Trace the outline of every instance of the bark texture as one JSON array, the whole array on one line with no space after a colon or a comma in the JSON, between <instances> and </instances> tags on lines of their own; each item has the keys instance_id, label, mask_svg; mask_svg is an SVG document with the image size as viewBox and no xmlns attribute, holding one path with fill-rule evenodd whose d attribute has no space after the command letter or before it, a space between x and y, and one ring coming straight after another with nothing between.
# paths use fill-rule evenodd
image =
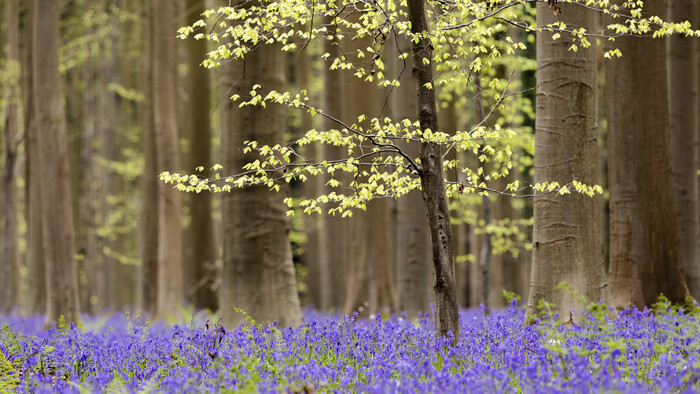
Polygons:
<instances>
[{"instance_id":1,"label":"bark texture","mask_svg":"<svg viewBox=\"0 0 700 394\"><path fill-rule=\"evenodd\" d=\"M141 146L144 156L144 172L140 182L143 190L143 197L141 209L140 247L141 271L139 276L140 280L140 292L139 296L141 308L153 316L157 313L158 277L158 224L159 220L158 199L158 175L156 142L155 135L153 89L152 83L154 72L154 37L151 8L150 3L144 3L142 7L141 29L147 37L144 41L146 56L142 57L140 83L143 87L145 100L142 101L140 109Z\"/></svg>"},{"instance_id":2,"label":"bark texture","mask_svg":"<svg viewBox=\"0 0 700 394\"><path fill-rule=\"evenodd\" d=\"M610 265L609 280L611 297L613 306L626 308L635 305L640 308L656 301L661 292L673 302L683 302L688 293L682 267L678 230L674 207L672 178L670 165L666 49L666 41L647 38L634 38L626 37L615 40L614 45L622 51L624 57L607 61L606 66L610 201ZM645 1L645 14L666 18L666 0Z\"/></svg>"},{"instance_id":3,"label":"bark texture","mask_svg":"<svg viewBox=\"0 0 700 394\"><path fill-rule=\"evenodd\" d=\"M552 41L551 32L537 32L537 83L539 87L536 104L534 182L556 181L563 185L574 179L589 185L598 184L596 81L595 41L591 42L592 47L575 52L568 50L572 43L570 35ZM566 282L589 302L597 302L605 298L605 278L602 241L596 199L575 192L564 196L546 194L534 199L534 210L532 272L527 314L537 312L540 299L554 304L553 310L559 312L559 318L569 320L572 308L581 311L585 306L577 302L577 295L566 289L554 289L562 282ZM563 6L561 15L555 16L546 4L538 4L536 23L540 26L559 21L575 27L583 27L592 32L595 27L595 13L578 6Z\"/></svg>"},{"instance_id":4,"label":"bark texture","mask_svg":"<svg viewBox=\"0 0 700 394\"><path fill-rule=\"evenodd\" d=\"M429 226L420 190L416 190L397 200L396 239L396 287L397 293L398 311L405 314L410 318L416 318L420 312L429 313L432 300L433 269L430 262L430 241ZM412 67L412 57L407 57L405 62L395 60L399 55L411 52L411 45L407 38L399 36L397 45L388 45L393 50L390 65L398 64L392 75L400 75L399 81L401 85L392 92L392 113L396 122L405 119L416 120L416 102L413 94ZM419 156L419 147L413 143L405 143L400 146L405 153L414 158Z\"/></svg>"},{"instance_id":5,"label":"bark texture","mask_svg":"<svg viewBox=\"0 0 700 394\"><path fill-rule=\"evenodd\" d=\"M47 323L56 322L62 315L67 322L76 322L79 318L78 286L75 253L75 241L71 200L67 147L67 134L62 103L61 84L59 69L58 46L60 2L47 0L36 0L33 7L33 44L34 105L38 132L40 191L43 217L44 255L47 277L47 294L46 315Z\"/></svg>"},{"instance_id":6,"label":"bark texture","mask_svg":"<svg viewBox=\"0 0 700 394\"><path fill-rule=\"evenodd\" d=\"M671 164L673 176L673 186L675 209L679 233L681 257L688 287L691 294L696 299L700 297L700 230L698 220L698 201L697 151L696 114L693 90L697 82L695 63L697 55L694 51L694 38L675 35L668 39L668 68ZM676 22L681 22L689 19L692 14L694 0L675 0L669 2L669 20Z\"/></svg>"},{"instance_id":7,"label":"bark texture","mask_svg":"<svg viewBox=\"0 0 700 394\"><path fill-rule=\"evenodd\" d=\"M244 322L245 315L234 310L239 307L257 322L263 324L277 323L283 327L300 325L302 321L289 235L290 227L281 195L263 186L252 186L222 194L223 221L224 225L223 276L221 306L221 315L226 326L235 327ZM222 104L222 160L225 171L238 172L248 162L257 159L253 154L243 155L244 141L257 141L261 144L273 145L284 141L285 119L286 108L280 105L268 105L266 109L250 106L239 108L238 103L228 100ZM246 55L245 61L236 60L224 65L222 69L222 91L226 93L227 98L235 94L248 98L254 83L262 86L260 94L265 95L268 90L282 90L284 82L284 57L278 47L265 45Z\"/></svg>"},{"instance_id":8,"label":"bark texture","mask_svg":"<svg viewBox=\"0 0 700 394\"><path fill-rule=\"evenodd\" d=\"M214 311L218 309L218 299L215 287L217 247L214 242L212 215L212 193L189 193L189 199L191 220L186 241L188 248L186 252L188 275L186 279L187 296L196 308L204 308ZM200 65L207 53L207 40L186 39L188 72L187 81L188 112L190 110L190 122L187 126L190 143L190 163L188 171L192 171L198 166L211 167L210 85L209 70ZM185 6L187 14L186 25L191 25L201 18L205 6L203 0L187 0Z\"/></svg>"},{"instance_id":9,"label":"bark texture","mask_svg":"<svg viewBox=\"0 0 700 394\"><path fill-rule=\"evenodd\" d=\"M174 22L174 3L168 0L152 0L152 19L153 29L152 90L155 138L157 152L156 157L157 171L180 171L179 146L175 107L175 65L174 34L176 30ZM161 181L158 185L158 263L157 314L162 315L178 315L184 299L182 269L182 242L181 219L182 193Z\"/></svg>"},{"instance_id":10,"label":"bark texture","mask_svg":"<svg viewBox=\"0 0 700 394\"><path fill-rule=\"evenodd\" d=\"M429 142L421 143L420 159L421 163L421 186L430 228L433 266L435 274L434 300L436 326L438 333L443 336L454 335L453 344L459 343L459 320L454 271L453 242L449 207L447 202L442 165L442 153L439 145ZM417 116L421 129L439 130L434 89L425 86L433 82L430 42L427 38L421 38L413 41L412 48L413 66L412 70L417 98ZM408 7L412 33L419 34L429 31L426 16L425 4L423 0L408 0Z\"/></svg>"}]
</instances>

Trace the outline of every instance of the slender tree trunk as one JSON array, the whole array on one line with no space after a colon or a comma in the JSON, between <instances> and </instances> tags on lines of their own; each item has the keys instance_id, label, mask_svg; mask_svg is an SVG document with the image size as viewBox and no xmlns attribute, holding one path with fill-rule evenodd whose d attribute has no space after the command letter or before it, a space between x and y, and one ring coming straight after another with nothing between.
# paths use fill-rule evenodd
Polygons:
<instances>
[{"instance_id":1,"label":"slender tree trunk","mask_svg":"<svg viewBox=\"0 0 700 394\"><path fill-rule=\"evenodd\" d=\"M430 262L430 237L427 217L424 213L425 208L420 191L416 190L397 200L396 247L396 270L398 311L404 313L410 318L416 318L420 312L429 313L432 296L433 271ZM412 66L412 57L407 57L405 63L393 61L389 65L398 64L391 77L400 74L399 80L401 85L392 91L392 112L395 120L409 119L414 122L416 118L416 103L414 98L411 72ZM411 46L409 40L403 36L399 36L398 43L389 45L391 52L391 59L397 59L399 55L411 52ZM401 147L410 157L417 157L419 153L419 147L412 143L404 143Z\"/></svg>"},{"instance_id":2,"label":"slender tree trunk","mask_svg":"<svg viewBox=\"0 0 700 394\"><path fill-rule=\"evenodd\" d=\"M34 81L34 98L37 123L37 128L40 132L39 142L41 182L40 186L45 244L45 261L47 272L48 295L46 317L48 323L58 320L61 315L67 321L74 322L79 320L79 311L77 273L75 259L75 242L71 201L67 149L67 136L62 103L58 53L58 28L60 3L48 0L34 3L33 67Z\"/></svg>"},{"instance_id":3,"label":"slender tree trunk","mask_svg":"<svg viewBox=\"0 0 700 394\"><path fill-rule=\"evenodd\" d=\"M174 4L168 0L153 0L151 10L153 17L153 72L152 79L155 138L157 154L156 159L157 171L180 171L178 132L175 117L175 59L174 42L176 29L174 23ZM181 206L182 193L161 181L158 185L158 268L157 311L159 315L178 315L184 299L182 256Z\"/></svg>"},{"instance_id":4,"label":"slender tree trunk","mask_svg":"<svg viewBox=\"0 0 700 394\"><path fill-rule=\"evenodd\" d=\"M191 274L186 279L187 296L196 308L204 308L214 311L218 309L218 297L213 287L216 275L215 263L217 250L214 240L211 203L213 196L209 193L189 194L189 198L191 221L186 242L189 247L187 259L188 270ZM198 166L208 167L211 165L210 86L209 70L199 65L206 58L207 48L207 40L191 40L186 40L188 73L187 80L188 111L190 112L188 131L190 142L190 164L187 170L191 171ZM205 9L204 0L187 0L185 6L187 14L186 25L192 25L200 18Z\"/></svg>"},{"instance_id":5,"label":"slender tree trunk","mask_svg":"<svg viewBox=\"0 0 700 394\"><path fill-rule=\"evenodd\" d=\"M648 38L623 37L616 40L613 45L622 51L624 57L607 61L606 67L610 200L610 265L609 282L613 306L626 308L635 305L640 308L655 302L661 292L673 302L683 302L688 292L682 269L678 230L673 199L673 188L670 164L666 50L666 41ZM667 6L666 0L645 1L645 14L665 18Z\"/></svg>"},{"instance_id":6,"label":"slender tree trunk","mask_svg":"<svg viewBox=\"0 0 700 394\"><path fill-rule=\"evenodd\" d=\"M447 201L442 166L442 156L440 145L434 143L426 142L421 144L420 158L421 162L420 180L430 227L433 265L435 274L435 316L437 330L441 336L448 336L450 331L454 337L454 344L459 343L459 320L454 271L453 243L449 207ZM417 94L417 116L421 129L439 130L434 89L426 86L433 82L431 57L432 53L430 40L425 37L413 41L412 48L414 86ZM421 0L408 0L408 7L412 33L419 34L430 31L426 18L425 2Z\"/></svg>"},{"instance_id":7,"label":"slender tree trunk","mask_svg":"<svg viewBox=\"0 0 700 394\"><path fill-rule=\"evenodd\" d=\"M158 281L158 225L159 221L158 198L158 186L159 188L156 143L155 136L153 88L151 83L155 70L153 62L155 41L150 3L145 3L142 10L141 29L146 37L144 41L146 56L142 57L140 84L143 90L145 98L141 104L140 112L141 144L144 156L144 172L141 180L143 191L143 197L141 211L140 249L141 263L140 284L140 304L142 309L152 315L156 315L157 309Z\"/></svg>"},{"instance_id":8,"label":"slender tree trunk","mask_svg":"<svg viewBox=\"0 0 700 394\"><path fill-rule=\"evenodd\" d=\"M539 87L536 108L535 161L535 182L554 181L565 184L574 179L589 185L598 184L597 155L596 76L595 40L591 42L592 47L574 52L570 51L571 39L568 35L552 41L551 32L537 32L537 82ZM564 196L546 194L535 198L534 209L532 277L528 305L528 315L538 311L538 301L543 300L553 304L561 319L569 320L569 311L575 308L581 310L586 306L577 302L578 296L567 290L555 289L562 282L566 282L589 302L597 302L605 298L605 283L602 239L600 233L597 204L595 199L581 194L574 193ZM557 21L592 31L596 25L595 13L578 6L563 7L561 16L555 16L546 4L538 4L537 15L538 27Z\"/></svg>"},{"instance_id":9,"label":"slender tree trunk","mask_svg":"<svg viewBox=\"0 0 700 394\"><path fill-rule=\"evenodd\" d=\"M301 325L302 320L289 237L290 227L282 197L265 186L253 186L235 190L222 195L224 233L223 277L221 307L221 315L226 326L233 328L244 322L245 315L236 312L233 308L240 308L259 323L266 324L277 322L281 327ZM222 103L222 152L223 168L228 171L238 171L248 162L256 159L255 155L243 154L244 141L257 141L262 144L273 145L284 141L286 107L271 104L264 110L250 106L239 108L238 103L228 100ZM284 83L284 56L277 46L264 45L249 53L244 60L231 61L222 67L222 88L227 98L234 94L247 97L254 84L258 84L265 90L282 90Z\"/></svg>"},{"instance_id":10,"label":"slender tree trunk","mask_svg":"<svg viewBox=\"0 0 700 394\"><path fill-rule=\"evenodd\" d=\"M8 313L18 302L18 292L19 276L18 255L17 196L17 189L15 176L17 172L17 138L19 131L19 78L16 78L17 83L5 91L7 103L4 131L5 151L3 185L2 210L3 214L2 249L2 270L0 274L2 278L0 298L0 308ZM18 36L17 5L16 0L5 0L6 24L6 36L7 48L6 65L16 66L16 72L20 73L19 60Z\"/></svg>"},{"instance_id":11,"label":"slender tree trunk","mask_svg":"<svg viewBox=\"0 0 700 394\"><path fill-rule=\"evenodd\" d=\"M691 295L696 298L700 298L700 228L698 224L698 198L697 153L696 116L693 89L697 82L697 71L694 63L697 57L693 47L694 38L675 35L668 39L668 67L671 164L673 179L674 200L680 240L680 248L685 276ZM669 17L671 21L680 22L688 20L692 13L694 0L675 0L669 2Z\"/></svg>"}]
</instances>

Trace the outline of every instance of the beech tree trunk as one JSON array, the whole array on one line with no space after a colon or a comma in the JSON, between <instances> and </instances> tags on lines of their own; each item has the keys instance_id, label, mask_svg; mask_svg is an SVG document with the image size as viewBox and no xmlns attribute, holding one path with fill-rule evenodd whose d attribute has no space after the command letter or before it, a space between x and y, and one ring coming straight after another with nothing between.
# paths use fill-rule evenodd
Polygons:
<instances>
[{"instance_id":1,"label":"beech tree trunk","mask_svg":"<svg viewBox=\"0 0 700 394\"><path fill-rule=\"evenodd\" d=\"M27 276L26 285L27 289L22 296L23 313L29 314L44 313L46 309L46 278L43 253L44 249L41 200L39 192L40 180L38 138L34 97L33 52L33 11L34 1L20 2L19 13L20 33L25 39L20 41L21 48L23 120L25 138L26 170L25 193L25 220L27 224L27 243L26 260Z\"/></svg>"},{"instance_id":2,"label":"beech tree trunk","mask_svg":"<svg viewBox=\"0 0 700 394\"><path fill-rule=\"evenodd\" d=\"M421 144L420 158L422 163L420 173L421 185L430 227L433 265L435 274L434 297L436 327L439 335L448 336L450 332L454 337L453 344L459 343L459 320L454 271L453 242L449 207L447 202L442 165L442 153L439 144L427 142ZM433 89L425 86L433 82L430 43L428 38L420 38L412 42L413 74L417 97L417 116L421 129L439 130L438 124L436 102ZM430 31L426 18L425 2L421 0L408 0L408 7L412 33L419 34Z\"/></svg>"},{"instance_id":3,"label":"beech tree trunk","mask_svg":"<svg viewBox=\"0 0 700 394\"><path fill-rule=\"evenodd\" d=\"M152 89L155 138L156 148L156 171L180 171L180 166L178 134L175 107L175 63L174 36L176 29L174 22L174 4L168 0L153 0L151 4L153 30ZM159 315L178 315L184 299L182 256L181 206L182 194L171 185L160 182L158 186L158 268L157 311Z\"/></svg>"},{"instance_id":4,"label":"beech tree trunk","mask_svg":"<svg viewBox=\"0 0 700 394\"><path fill-rule=\"evenodd\" d=\"M668 66L671 164L673 179L674 200L680 241L680 248L684 271L688 287L693 298L700 298L700 229L698 223L698 201L697 151L696 114L693 90L697 82L697 71L694 63L697 57L693 47L695 38L675 35L668 39ZM676 22L681 22L689 19L693 12L693 0L675 0L669 2L669 20Z\"/></svg>"},{"instance_id":5,"label":"beech tree trunk","mask_svg":"<svg viewBox=\"0 0 700 394\"><path fill-rule=\"evenodd\" d=\"M34 20L33 51L34 98L37 123L39 155L36 159L40 162L40 192L43 217L44 255L48 282L46 312L47 323L56 322L62 315L66 322L77 322L79 318L78 286L75 253L75 242L73 223L67 150L67 136L62 101L58 53L59 17L60 3L52 0L36 0L33 9Z\"/></svg>"},{"instance_id":6,"label":"beech tree trunk","mask_svg":"<svg viewBox=\"0 0 700 394\"><path fill-rule=\"evenodd\" d=\"M290 226L281 195L263 186L252 186L222 194L223 221L224 225L223 276L221 306L221 315L226 326L234 328L244 322L245 315L233 309L240 308L257 322L266 325L275 322L284 327L301 325L302 320L289 237ZM279 105L268 105L266 109L250 106L239 108L237 103L227 99L222 105L222 164L225 171L237 172L248 162L257 159L253 154L243 154L244 141L257 141L261 144L273 145L284 141L286 107ZM246 55L245 60L232 61L222 66L222 89L227 98L235 94L247 98L254 84L260 84L263 96L270 90L282 91L284 80L284 55L276 46L264 45Z\"/></svg>"},{"instance_id":7,"label":"beech tree trunk","mask_svg":"<svg viewBox=\"0 0 700 394\"><path fill-rule=\"evenodd\" d=\"M425 208L420 191L416 190L397 200L396 247L396 284L398 308L399 313L405 313L410 318L416 318L420 312L429 313L432 296L433 271L430 262L430 237L427 217L424 213ZM409 119L413 122L416 118L416 103L413 93L411 57L407 57L405 64L395 61L401 53L410 53L411 45L407 38L400 36L396 44L390 44L392 65L396 64L392 77L401 72L399 80L401 85L392 91L392 113L395 120ZM412 143L404 143L401 147L410 157L417 157L419 153L419 147Z\"/></svg>"},{"instance_id":8,"label":"beech tree trunk","mask_svg":"<svg viewBox=\"0 0 700 394\"><path fill-rule=\"evenodd\" d=\"M212 216L212 193L190 193L187 197L189 202L191 219L187 233L186 246L187 269L190 274L186 278L187 295L194 307L215 311L218 307L218 298L214 286L217 273L215 268L217 249L214 238ZM187 126L190 144L190 164L186 171L192 171L198 166L211 167L211 163L210 86L209 70L199 65L206 58L207 48L207 40L198 40L190 39L186 41L188 73L187 78L187 90L189 118L190 122ZM204 0L187 0L185 6L187 14L186 25L192 25L200 18L205 9Z\"/></svg>"},{"instance_id":9,"label":"beech tree trunk","mask_svg":"<svg viewBox=\"0 0 700 394\"><path fill-rule=\"evenodd\" d=\"M321 227L323 231L319 233L320 255L320 296L321 302L317 307L323 310L333 309L339 311L344 306L346 293L346 283L347 261L349 250L349 237L347 233L347 220L338 215L332 216L324 213L321 217ZM328 69L328 64L323 64L323 78L324 84L323 94L324 112L331 114L341 114L343 107L343 99L346 95L344 87L341 81L342 71ZM322 156L330 161L343 158L346 153L345 148L324 144L322 148ZM332 59L338 55L338 40L323 40L323 53L330 53ZM328 119L324 118L321 125L323 129L337 128L337 124ZM330 177L324 175L321 181L324 193L330 192L331 187L325 186Z\"/></svg>"},{"instance_id":10,"label":"beech tree trunk","mask_svg":"<svg viewBox=\"0 0 700 394\"><path fill-rule=\"evenodd\" d=\"M158 245L159 241L158 232L159 215L158 204L158 190L159 186L158 175L156 141L155 136L153 88L152 82L155 70L154 65L154 47L155 35L153 31L152 13L150 3L145 3L142 10L141 29L146 36L143 42L147 55L142 57L140 84L143 90L145 98L141 104L140 111L141 145L144 157L144 172L141 179L143 191L143 197L141 210L140 247L141 269L140 276L140 304L142 309L153 316L157 313L158 279Z\"/></svg>"},{"instance_id":11,"label":"beech tree trunk","mask_svg":"<svg viewBox=\"0 0 700 394\"><path fill-rule=\"evenodd\" d=\"M0 293L0 308L6 312L10 311L14 306L18 305L19 283L18 227L17 222L18 217L16 204L17 198L16 176L17 170L17 136L19 132L19 108L17 104L20 100L19 93L20 89L18 77L18 83L5 91L7 102L4 129L4 162L2 208L3 217L1 267L0 275L2 279ZM6 21L6 40L7 46L6 65L16 65L16 72L20 72L20 57L18 45L18 21L17 4L15 0L5 0Z\"/></svg>"},{"instance_id":12,"label":"beech tree trunk","mask_svg":"<svg viewBox=\"0 0 700 394\"><path fill-rule=\"evenodd\" d=\"M678 230L673 198L673 187L670 163L666 49L666 41L649 38L621 37L611 44L622 51L623 57L606 61L606 88L607 98L610 200L610 264L609 281L612 304L617 307L627 308L636 305L639 309L656 301L661 292L672 302L681 303L689 293L683 273ZM666 17L667 2L662 0L645 1L645 14Z\"/></svg>"},{"instance_id":13,"label":"beech tree trunk","mask_svg":"<svg viewBox=\"0 0 700 394\"><path fill-rule=\"evenodd\" d=\"M535 149L535 182L556 181L563 185L575 179L588 185L598 184L597 155L596 60L595 41L591 41L591 47L574 52L569 50L573 39L567 35L552 41L551 32L537 32L537 83L539 87L536 104ZM577 302L578 297L569 290L555 289L562 282L566 282L589 302L597 302L605 298L605 276L602 244L596 199L575 192L569 195L545 194L534 199L533 256L531 283L528 305L528 315L537 312L540 299L552 303L560 319L569 320L571 309L582 310L586 306ZM583 27L590 31L596 26L595 13L578 6L563 6L561 15L554 16L547 4L538 4L537 21L539 27L558 21L574 27Z\"/></svg>"}]
</instances>

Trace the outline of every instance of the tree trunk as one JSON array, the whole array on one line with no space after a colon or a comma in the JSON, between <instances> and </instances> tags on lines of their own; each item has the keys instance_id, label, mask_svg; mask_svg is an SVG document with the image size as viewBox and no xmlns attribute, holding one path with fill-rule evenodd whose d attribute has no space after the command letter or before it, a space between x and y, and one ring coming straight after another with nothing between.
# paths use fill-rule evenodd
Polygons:
<instances>
[{"instance_id":1,"label":"tree trunk","mask_svg":"<svg viewBox=\"0 0 700 394\"><path fill-rule=\"evenodd\" d=\"M573 40L567 35L553 41L550 32L537 32L537 83L539 87L536 104L535 149L535 182L556 181L563 185L574 179L589 185L598 184L597 155L596 76L595 40L591 41L591 47L575 52L568 50ZM568 321L570 311L575 308L580 311L586 306L577 302L578 296L569 290L555 288L562 282L566 282L589 302L597 302L605 298L605 283L602 240L600 231L596 199L575 192L569 195L546 194L534 199L533 256L531 284L528 305L528 315L537 312L540 299L552 303L560 318ZM560 16L555 16L546 4L538 4L537 15L538 27L557 21L592 31L596 25L595 13L578 6L565 7Z\"/></svg>"},{"instance_id":2,"label":"tree trunk","mask_svg":"<svg viewBox=\"0 0 700 394\"><path fill-rule=\"evenodd\" d=\"M174 33L176 29L174 23L174 4L168 0L152 0L153 29L152 90L157 166L156 171L180 171L180 166L178 134L175 118L175 68ZM157 311L159 315L178 315L183 304L184 296L182 270L181 193L168 184L162 182L158 183L158 268Z\"/></svg>"},{"instance_id":3,"label":"tree trunk","mask_svg":"<svg viewBox=\"0 0 700 394\"><path fill-rule=\"evenodd\" d=\"M695 67L696 55L693 50L694 38L675 35L668 39L668 66L671 164L673 179L674 200L680 240L680 249L686 281L691 294L694 298L700 298L700 255L700 228L698 224L698 201L697 153L696 116L693 89L697 82L697 71ZM694 0L674 0L669 3L669 20L676 22L681 22L689 19L692 14Z\"/></svg>"},{"instance_id":4,"label":"tree trunk","mask_svg":"<svg viewBox=\"0 0 700 394\"><path fill-rule=\"evenodd\" d=\"M347 276L347 283L344 313L349 314L357 311L360 317L366 317L381 312L392 312L396 310L396 301L394 271L394 260L392 238L390 201L386 199L378 199L367 202L365 211L358 210L348 220L350 243L346 262ZM368 127L371 118L379 115L382 107L381 92L372 82L365 82L346 71L343 75L345 84L345 94L346 100L343 105L343 117L350 124L359 123L357 120L360 115L366 115L367 120L361 123L361 127ZM353 53L355 49L363 49L372 43L366 39L354 41L351 48L344 48L345 52ZM352 59L355 64L362 64L363 58ZM360 179L367 179L361 175Z\"/></svg>"},{"instance_id":5,"label":"tree trunk","mask_svg":"<svg viewBox=\"0 0 700 394\"><path fill-rule=\"evenodd\" d=\"M425 208L420 191L416 190L397 200L396 247L396 270L398 311L405 314L410 318L416 318L420 312L429 313L432 300L432 293L431 289L434 274L430 262L430 239L428 221L425 213ZM414 98L411 71L411 57L407 57L405 63L399 62L390 62L389 65L398 64L393 72L392 77L401 72L399 80L401 85L392 91L392 111L395 121L409 119L413 122L416 118L416 103ZM392 51L391 58L396 60L400 54L411 52L411 46L409 40L402 36L398 36L398 43L389 45L391 49L399 49ZM419 153L419 147L412 143L404 143L401 147L410 157L417 157Z\"/></svg>"},{"instance_id":6,"label":"tree trunk","mask_svg":"<svg viewBox=\"0 0 700 394\"><path fill-rule=\"evenodd\" d=\"M229 194L222 194L223 221L224 225L223 276L221 306L221 315L226 326L233 328L243 323L245 316L233 309L240 308L259 323L266 324L276 322L283 327L300 325L302 320L289 237L290 226L286 214L286 208L280 195L264 186L253 186L234 190ZM226 100L222 105L222 156L223 166L226 171L238 172L248 162L256 159L255 155L243 155L244 141L257 141L261 144L273 145L284 141L286 107L270 104L266 109L250 106L239 108L237 102ZM247 97L254 84L259 84L265 91L274 90L281 91L284 83L284 55L276 46L264 45L246 55L245 60L233 60L222 67L222 90L227 98L235 94Z\"/></svg>"},{"instance_id":7,"label":"tree trunk","mask_svg":"<svg viewBox=\"0 0 700 394\"><path fill-rule=\"evenodd\" d=\"M459 320L454 271L453 242L449 208L446 196L442 165L442 156L440 145L429 142L423 142L420 150L421 168L420 175L422 191L430 228L433 264L435 275L434 300L436 326L438 333L443 336L448 336L450 331L454 337L453 344L459 343ZM430 40L424 37L413 41L412 48L413 66L412 70L417 97L417 117L422 130L439 131L436 103L433 89L425 86L433 82L431 57L432 53ZM412 34L422 34L429 31L426 17L425 2L421 0L408 0L408 7Z\"/></svg>"},{"instance_id":8,"label":"tree trunk","mask_svg":"<svg viewBox=\"0 0 700 394\"><path fill-rule=\"evenodd\" d=\"M217 247L214 241L212 214L212 195L208 193L190 193L188 197L191 218L186 241L188 246L187 257L188 275L186 279L187 295L195 308L217 310L218 306L218 299L214 284L217 274L215 266L217 253ZM186 41L188 73L187 82L188 111L190 111L190 120L188 133L190 142L190 163L188 171L192 171L198 166L209 167L211 166L210 85L209 70L199 65L206 58L207 48L207 40L198 40L190 39ZM187 0L185 6L187 14L186 25L192 25L200 18L205 9L203 0Z\"/></svg>"},{"instance_id":9,"label":"tree trunk","mask_svg":"<svg viewBox=\"0 0 700 394\"><path fill-rule=\"evenodd\" d=\"M349 250L349 237L347 233L347 220L342 218L338 215L333 216L324 213L321 217L321 226L323 230L319 235L320 252L321 302L317 307L323 310L339 310L344 306L346 291L346 280L347 261ZM323 94L324 112L331 114L342 114L343 102L342 98L346 96L341 80L342 72L337 70L329 70L328 65L324 63L323 70ZM329 161L343 158L345 154L345 148L324 144L322 148L322 157ZM337 40L323 40L323 52L331 54L331 58L335 58L339 53ZM322 121L322 129L326 130L336 128L338 125L325 117ZM322 176L323 193L330 193L330 187L325 185L330 177ZM331 23L327 19L325 23Z\"/></svg>"},{"instance_id":10,"label":"tree trunk","mask_svg":"<svg viewBox=\"0 0 700 394\"><path fill-rule=\"evenodd\" d=\"M45 261L48 280L46 318L48 323L57 321L61 315L66 321L73 322L78 321L80 309L78 299L78 289L76 263L74 259L75 251L67 149L67 136L62 103L58 53L58 29L60 2L48 1L35 1L33 11L34 15L33 58L34 92L35 111L39 135L40 188L45 246Z\"/></svg>"},{"instance_id":11,"label":"tree trunk","mask_svg":"<svg viewBox=\"0 0 700 394\"><path fill-rule=\"evenodd\" d=\"M19 129L19 118L18 107L20 87L18 83L6 90L7 105L4 129L5 152L3 184L2 210L3 214L2 245L2 270L0 274L2 280L0 294L0 308L7 313L18 303L18 291L19 277L18 254L17 197L17 189L15 176L17 172L17 137ZM6 57L6 66L16 66L16 71L20 73L19 60L18 36L17 5L16 0L5 0L6 22L6 39L8 51Z\"/></svg>"},{"instance_id":12,"label":"tree trunk","mask_svg":"<svg viewBox=\"0 0 700 394\"><path fill-rule=\"evenodd\" d=\"M140 304L142 309L153 316L157 311L158 281L158 225L159 221L158 198L158 190L159 186L156 143L155 136L153 88L152 83L155 69L154 62L155 36L150 3L145 3L142 10L141 29L146 36L143 42L147 55L142 57L140 84L143 90L145 98L141 104L140 112L141 144L144 157L144 172L141 180L143 191L143 197L141 210L140 249L141 262L140 283Z\"/></svg>"},{"instance_id":13,"label":"tree trunk","mask_svg":"<svg viewBox=\"0 0 700 394\"><path fill-rule=\"evenodd\" d=\"M22 299L23 313L28 314L44 313L46 309L47 290L43 252L44 248L41 203L39 191L41 175L39 171L38 129L36 123L36 116L34 98L33 52L33 1L20 2L19 16L20 22L20 35L25 38L20 41L21 46L22 76L23 123L24 127L26 160L25 202L25 220L27 224L27 246L26 259L27 277L26 284L27 290Z\"/></svg>"},{"instance_id":14,"label":"tree trunk","mask_svg":"<svg viewBox=\"0 0 700 394\"><path fill-rule=\"evenodd\" d=\"M661 292L673 302L682 303L689 292L683 275L678 232L673 199L673 188L670 164L666 52L666 41L649 38L622 37L612 43L623 52L623 58L607 60L606 77L607 97L610 200L610 265L609 282L613 306L627 308L635 305L639 308L654 303ZM664 0L645 2L646 15L657 15L665 20L667 4Z\"/></svg>"}]
</instances>

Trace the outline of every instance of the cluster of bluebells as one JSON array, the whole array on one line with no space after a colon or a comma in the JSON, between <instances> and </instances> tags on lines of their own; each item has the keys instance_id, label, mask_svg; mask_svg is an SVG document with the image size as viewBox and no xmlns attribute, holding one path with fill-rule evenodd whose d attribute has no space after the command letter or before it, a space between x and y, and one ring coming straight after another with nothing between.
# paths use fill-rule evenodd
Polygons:
<instances>
[{"instance_id":1,"label":"cluster of bluebells","mask_svg":"<svg viewBox=\"0 0 700 394\"><path fill-rule=\"evenodd\" d=\"M515 305L487 316L479 308L461 312L461 340L457 346L449 346L449 340L436 335L431 314L412 321L400 316L359 320L351 317L334 318L307 310L304 325L296 329L248 325L234 329L211 323L201 316L184 325L171 325L160 322L149 323L142 317L118 314L100 318L85 317L81 328L72 325L44 330L41 317L24 318L3 315L0 336L0 391L10 389L19 392L213 392L239 390L262 392L354 391L359 392L586 392L593 391L650 392L697 392L700 387L700 325L697 304L684 312L662 303L653 310L615 312L605 308L595 308L578 315L578 322L565 324L545 319L528 324L522 307Z\"/></svg>"}]
</instances>

